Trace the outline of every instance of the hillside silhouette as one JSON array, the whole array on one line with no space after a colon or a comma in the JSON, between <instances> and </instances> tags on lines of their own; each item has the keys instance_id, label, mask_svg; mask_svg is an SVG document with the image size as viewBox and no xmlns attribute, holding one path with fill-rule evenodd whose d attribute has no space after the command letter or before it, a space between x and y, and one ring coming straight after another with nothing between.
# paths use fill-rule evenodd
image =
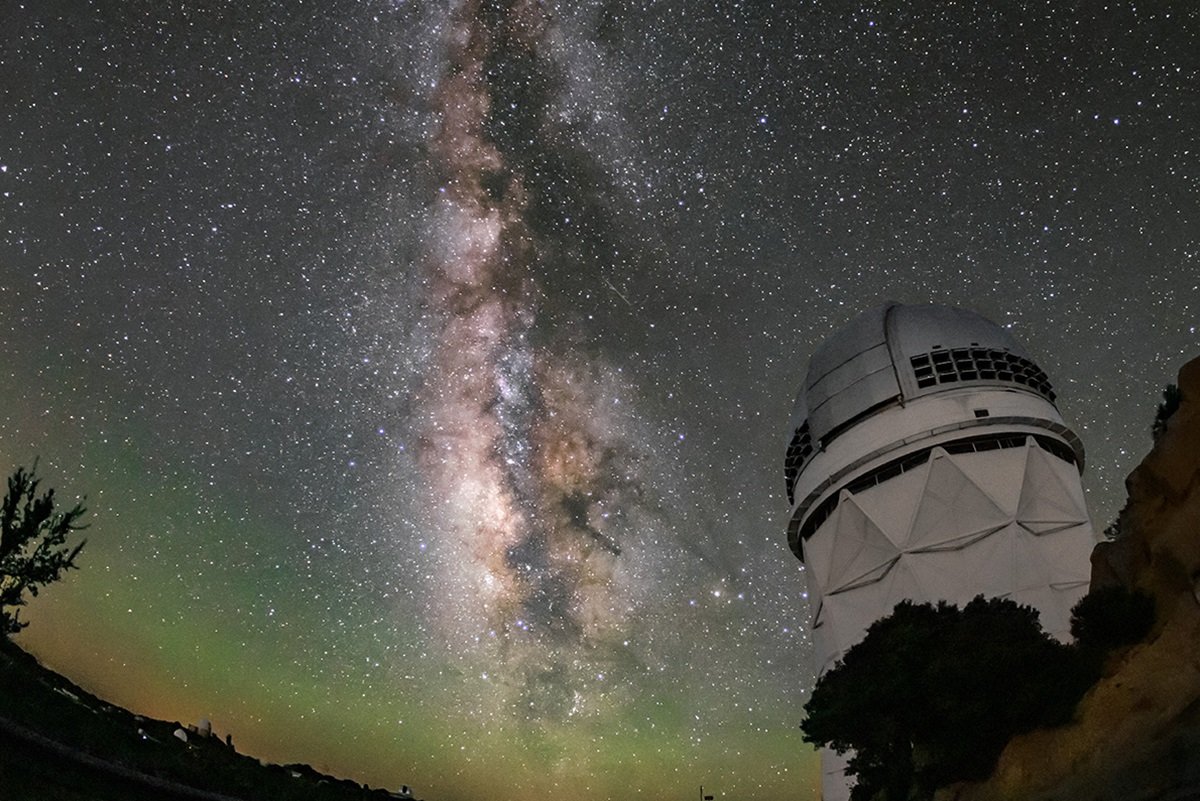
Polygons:
<instances>
[{"instance_id":1,"label":"hillside silhouette","mask_svg":"<svg viewBox=\"0 0 1200 801\"><path fill-rule=\"evenodd\" d=\"M0 787L4 801L311 801L387 801L408 797L322 774L305 764L275 765L238 753L232 740L218 738L200 728L140 716L98 698L45 667L10 640L0 637Z\"/></svg>"}]
</instances>

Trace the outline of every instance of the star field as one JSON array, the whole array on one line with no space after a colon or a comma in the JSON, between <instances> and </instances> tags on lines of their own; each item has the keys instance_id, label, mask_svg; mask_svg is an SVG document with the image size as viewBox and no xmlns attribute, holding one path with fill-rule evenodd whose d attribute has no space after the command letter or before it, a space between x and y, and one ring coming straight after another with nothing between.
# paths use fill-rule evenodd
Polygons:
<instances>
[{"instance_id":1,"label":"star field","mask_svg":"<svg viewBox=\"0 0 1200 801\"><path fill-rule=\"evenodd\" d=\"M803 572L786 547L782 465L789 406L812 349L857 312L888 299L965 305L1010 328L1046 370L1089 453L1083 482L1099 530L1123 502L1122 480L1146 451L1156 396L1196 347L1200 299L1200 13L1181 3L1116 3L1085 10L1044 3L883 6L806 2L502 2L6 3L0 69L0 465L31 464L66 497L85 493L93 524L79 570L31 604L21 644L89 689L137 711L186 722L206 716L248 754L301 762L377 785L411 784L426 799L684 798L697 788L735 799L816 798L816 758L797 731L811 677Z\"/></svg>"}]
</instances>

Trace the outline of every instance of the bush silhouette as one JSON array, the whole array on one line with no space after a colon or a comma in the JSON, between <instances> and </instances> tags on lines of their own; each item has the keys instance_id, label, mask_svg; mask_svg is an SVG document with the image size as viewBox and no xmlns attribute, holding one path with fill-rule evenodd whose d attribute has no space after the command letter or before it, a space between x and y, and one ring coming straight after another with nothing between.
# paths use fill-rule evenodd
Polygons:
<instances>
[{"instance_id":1,"label":"bush silhouette","mask_svg":"<svg viewBox=\"0 0 1200 801\"><path fill-rule=\"evenodd\" d=\"M1155 616L1155 607L1153 598L1139 591L1132 591L1120 585L1094 590L1082 598L1072 610L1070 631L1080 648L1093 654L1104 654L1117 648L1138 642L1144 638L1153 624Z\"/></svg>"}]
</instances>

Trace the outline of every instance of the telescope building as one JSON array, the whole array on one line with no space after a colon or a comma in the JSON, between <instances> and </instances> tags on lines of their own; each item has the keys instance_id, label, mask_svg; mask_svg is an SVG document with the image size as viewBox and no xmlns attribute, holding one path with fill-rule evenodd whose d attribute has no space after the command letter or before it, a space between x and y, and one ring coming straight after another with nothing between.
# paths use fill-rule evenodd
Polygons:
<instances>
[{"instance_id":1,"label":"telescope building","mask_svg":"<svg viewBox=\"0 0 1200 801\"><path fill-rule=\"evenodd\" d=\"M1049 378L1004 329L969 311L944 306L887 304L863 313L824 342L812 356L792 414L784 469L791 512L788 530L789 546L806 567L817 670L822 674L901 600L967 602L977 595L1006 598L1038 608L1043 627L1056 638L1068 639L1071 608L1086 591L1094 540L1079 480L1085 457L1081 441L1062 419ZM822 756L824 800L835 801L849 797L842 761L828 752Z\"/></svg>"}]
</instances>

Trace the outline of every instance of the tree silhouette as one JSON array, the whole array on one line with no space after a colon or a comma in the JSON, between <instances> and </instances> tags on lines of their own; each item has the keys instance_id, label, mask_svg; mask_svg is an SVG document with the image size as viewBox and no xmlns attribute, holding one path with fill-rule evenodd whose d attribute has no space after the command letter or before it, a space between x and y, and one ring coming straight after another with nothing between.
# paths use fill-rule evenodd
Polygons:
<instances>
[{"instance_id":1,"label":"tree silhouette","mask_svg":"<svg viewBox=\"0 0 1200 801\"><path fill-rule=\"evenodd\" d=\"M1151 629L1155 620L1155 603L1153 598L1140 590L1134 590L1121 586L1111 586L1094 589L1082 598L1072 610L1070 626L1071 633L1080 649L1088 654L1101 659L1112 651L1141 641Z\"/></svg>"},{"instance_id":2,"label":"tree silhouette","mask_svg":"<svg viewBox=\"0 0 1200 801\"><path fill-rule=\"evenodd\" d=\"M79 503L66 512L55 512L54 490L50 489L39 496L35 465L29 472L20 466L7 480L7 493L0 508L0 634L7 636L18 632L28 624L19 620L20 607L26 604L26 591L31 596L37 596L41 587L58 580L65 571L76 567L75 560L87 541L81 541L72 548L66 545L67 538L74 532L86 527L77 524L86 511Z\"/></svg>"},{"instance_id":3,"label":"tree silhouette","mask_svg":"<svg viewBox=\"0 0 1200 801\"><path fill-rule=\"evenodd\" d=\"M936 605L900 602L891 615L872 624L863 640L819 680L805 709L808 716L801 726L805 740L843 753L853 751L848 768L857 781L850 797L856 801L880 798L889 801L930 798L936 788L957 781L986 777L1005 744L1014 734L1067 721L1094 676L1074 648L1060 643L1042 631L1036 610L1004 599L984 599L981 595L961 609L943 602Z\"/></svg>"}]
</instances>

